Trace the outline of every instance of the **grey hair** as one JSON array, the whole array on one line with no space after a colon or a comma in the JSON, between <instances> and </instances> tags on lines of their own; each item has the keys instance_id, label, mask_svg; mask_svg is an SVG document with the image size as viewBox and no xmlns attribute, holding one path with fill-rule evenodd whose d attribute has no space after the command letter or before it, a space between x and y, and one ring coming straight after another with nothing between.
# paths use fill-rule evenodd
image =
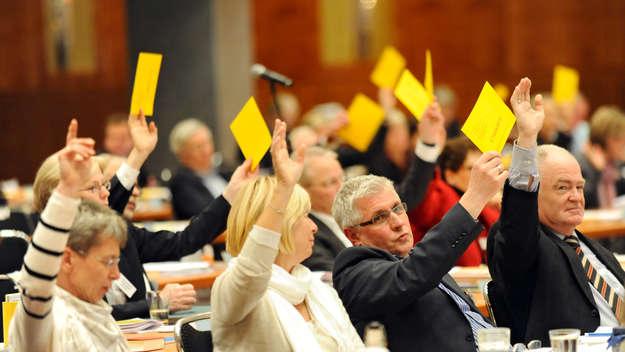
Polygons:
<instances>
[{"instance_id":1,"label":"grey hair","mask_svg":"<svg viewBox=\"0 0 625 352\"><path fill-rule=\"evenodd\" d=\"M213 139L211 131L207 125L198 119L194 118L188 118L177 123L173 128L169 136L169 140L170 148L173 154L178 155L182 150L183 146L190 137L197 131L202 128L206 129L208 133L211 140Z\"/></svg>"},{"instance_id":2,"label":"grey hair","mask_svg":"<svg viewBox=\"0 0 625 352\"><path fill-rule=\"evenodd\" d=\"M346 181L339 190L335 198L332 208L332 213L334 218L342 229L354 226L362 220L362 215L355 203L362 198L368 197L379 192L385 188L387 188L395 192L392 181L382 176L370 175L364 175L351 178Z\"/></svg>"},{"instance_id":3,"label":"grey hair","mask_svg":"<svg viewBox=\"0 0 625 352\"><path fill-rule=\"evenodd\" d=\"M316 175L311 175L310 164L312 159L317 158L328 158L338 160L338 154L331 150L322 147L316 146L308 147L304 155L303 168L301 177L299 183L304 186L310 185L312 178ZM296 151L292 152L296 154Z\"/></svg>"},{"instance_id":4,"label":"grey hair","mask_svg":"<svg viewBox=\"0 0 625 352\"><path fill-rule=\"evenodd\" d=\"M67 244L72 250L83 253L87 253L90 248L98 244L100 235L106 237L114 238L119 242L121 247L125 247L127 240L127 224L117 213L109 208L89 200L82 200L78 210L78 213L74 219L69 234L69 238Z\"/></svg>"},{"instance_id":5,"label":"grey hair","mask_svg":"<svg viewBox=\"0 0 625 352\"><path fill-rule=\"evenodd\" d=\"M539 170L541 169L546 159L551 155L558 153L563 153L568 155L574 158L572 154L566 149L556 145L550 144L544 144L537 147L537 159Z\"/></svg>"}]
</instances>

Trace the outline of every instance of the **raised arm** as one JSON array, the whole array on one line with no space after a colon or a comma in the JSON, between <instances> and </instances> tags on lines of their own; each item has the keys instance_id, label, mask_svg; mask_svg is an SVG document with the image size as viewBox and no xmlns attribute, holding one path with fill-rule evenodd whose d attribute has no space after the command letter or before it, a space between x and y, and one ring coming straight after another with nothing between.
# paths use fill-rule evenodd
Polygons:
<instances>
[{"instance_id":1,"label":"raised arm","mask_svg":"<svg viewBox=\"0 0 625 352\"><path fill-rule=\"evenodd\" d=\"M54 288L62 257L68 238L68 234L80 202L78 193L90 176L92 162L91 158L94 154L94 140L90 138L77 138L78 121L72 120L68 129L65 147L57 153L60 167L60 181L43 211L26 254L18 283L20 287L21 301L11 325L10 334L11 345L22 351L42 351L48 349L54 327L54 320L51 311L53 303Z\"/></svg>"},{"instance_id":2,"label":"raised arm","mask_svg":"<svg viewBox=\"0 0 625 352\"><path fill-rule=\"evenodd\" d=\"M536 95L534 107L530 104L530 93L531 81L527 78L523 78L515 88L510 101L517 119L517 125L519 136L513 150L510 172L509 184L504 189L499 230L488 236L494 236L493 249L494 259L489 264L492 273L496 276L502 275L508 282L524 280L534 263L536 258L536 247L539 239L538 226L538 209L537 202L538 172L536 156L537 137L544 119L544 114L541 95Z\"/></svg>"},{"instance_id":3,"label":"raised arm","mask_svg":"<svg viewBox=\"0 0 625 352\"><path fill-rule=\"evenodd\" d=\"M225 325L233 325L244 319L256 306L260 300L265 295L271 276L272 266L278 253L278 246L282 232L283 217L289 200L302 172L304 147L299 148L294 161L290 159L286 145L286 124L280 120L276 120L271 148L272 160L276 174L277 184L272 194L266 195L269 199L268 205L263 210L254 227L247 237L241 251L232 267L219 277L212 292L212 300L214 304L215 318Z\"/></svg>"},{"instance_id":4,"label":"raised arm","mask_svg":"<svg viewBox=\"0 0 625 352\"><path fill-rule=\"evenodd\" d=\"M143 110L140 110L138 115L129 114L128 125L133 143L133 148L127 158L111 181L111 189L109 197L109 206L121 215L130 197L141 167L154 149L158 140L158 131L154 122L147 123Z\"/></svg>"},{"instance_id":5,"label":"raised arm","mask_svg":"<svg viewBox=\"0 0 625 352\"><path fill-rule=\"evenodd\" d=\"M424 199L429 184L434 174L437 160L445 140L444 118L440 110L438 103L434 102L427 107L418 126L419 139L408 171L400 184L396 186L397 192L401 199L407 203L408 212L418 206Z\"/></svg>"}]
</instances>

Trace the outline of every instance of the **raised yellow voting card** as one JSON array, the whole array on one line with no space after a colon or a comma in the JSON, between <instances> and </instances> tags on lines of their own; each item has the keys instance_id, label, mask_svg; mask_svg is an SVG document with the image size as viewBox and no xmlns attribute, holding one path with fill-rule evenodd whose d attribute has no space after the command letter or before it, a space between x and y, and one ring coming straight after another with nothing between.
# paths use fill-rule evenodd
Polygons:
<instances>
[{"instance_id":1,"label":"raised yellow voting card","mask_svg":"<svg viewBox=\"0 0 625 352\"><path fill-rule=\"evenodd\" d=\"M387 46L384 50L370 77L371 81L377 86L383 88L393 88L406 63L404 58L393 46Z\"/></svg>"},{"instance_id":2,"label":"raised yellow voting card","mask_svg":"<svg viewBox=\"0 0 625 352\"><path fill-rule=\"evenodd\" d=\"M143 111L146 116L152 116L155 97L162 58L161 54L141 52L138 59L134 82L130 112L132 114L138 114L140 109L143 109Z\"/></svg>"},{"instance_id":3,"label":"raised yellow voting card","mask_svg":"<svg viewBox=\"0 0 625 352\"><path fill-rule=\"evenodd\" d=\"M508 99L510 92L509 88L505 84L501 83L497 83L494 85L494 89L498 95L504 102Z\"/></svg>"},{"instance_id":4,"label":"raised yellow voting card","mask_svg":"<svg viewBox=\"0 0 625 352\"><path fill-rule=\"evenodd\" d=\"M252 170L254 170L257 166L270 147L272 138L266 123L255 101L254 96L250 98L229 126L243 154L246 159L252 158Z\"/></svg>"},{"instance_id":5,"label":"raised yellow voting card","mask_svg":"<svg viewBox=\"0 0 625 352\"><path fill-rule=\"evenodd\" d=\"M353 147L361 152L365 152L368 148L375 135L383 122L385 113L381 107L376 103L363 94L358 93L353 100L347 111L349 122L346 126L337 131L338 136Z\"/></svg>"},{"instance_id":6,"label":"raised yellow voting card","mask_svg":"<svg viewBox=\"0 0 625 352\"><path fill-rule=\"evenodd\" d=\"M423 113L427 107L432 101L432 97L415 77L407 69L402 72L398 83L394 91L395 95L414 116L418 120L420 120Z\"/></svg>"},{"instance_id":7,"label":"raised yellow voting card","mask_svg":"<svg viewBox=\"0 0 625 352\"><path fill-rule=\"evenodd\" d=\"M552 92L554 100L559 104L570 102L576 97L579 88L579 73L574 69L560 65L555 65L554 72Z\"/></svg>"},{"instance_id":8,"label":"raised yellow voting card","mask_svg":"<svg viewBox=\"0 0 625 352\"><path fill-rule=\"evenodd\" d=\"M432 63L431 54L430 50L426 50L426 65L425 70L424 85L426 90L432 99L434 96L433 80Z\"/></svg>"},{"instance_id":9,"label":"raised yellow voting card","mask_svg":"<svg viewBox=\"0 0 625 352\"><path fill-rule=\"evenodd\" d=\"M487 81L486 82L474 107L464 124L461 130L482 152L493 151L501 152L516 120L515 116Z\"/></svg>"}]
</instances>

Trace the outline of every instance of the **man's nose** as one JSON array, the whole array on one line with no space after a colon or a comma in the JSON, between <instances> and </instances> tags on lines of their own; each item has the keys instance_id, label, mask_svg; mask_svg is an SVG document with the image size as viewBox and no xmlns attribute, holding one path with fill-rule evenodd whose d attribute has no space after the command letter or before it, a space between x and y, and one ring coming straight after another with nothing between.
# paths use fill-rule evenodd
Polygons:
<instances>
[{"instance_id":1,"label":"man's nose","mask_svg":"<svg viewBox=\"0 0 625 352\"><path fill-rule=\"evenodd\" d=\"M388 221L390 226L394 229L399 228L403 225L401 217L401 215L399 215L393 212L392 211L389 215Z\"/></svg>"}]
</instances>

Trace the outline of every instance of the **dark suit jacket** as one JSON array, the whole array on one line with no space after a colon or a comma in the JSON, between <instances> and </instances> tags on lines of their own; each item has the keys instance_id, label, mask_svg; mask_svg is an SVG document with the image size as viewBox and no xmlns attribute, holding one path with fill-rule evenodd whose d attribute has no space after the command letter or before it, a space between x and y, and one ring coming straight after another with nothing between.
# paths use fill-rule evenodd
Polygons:
<instances>
[{"instance_id":1,"label":"dark suit jacket","mask_svg":"<svg viewBox=\"0 0 625 352\"><path fill-rule=\"evenodd\" d=\"M182 219L188 219L196 215L209 204L220 195L213 195L205 186L201 178L192 170L183 166L178 170L169 183L169 188L172 194L172 204L177 218Z\"/></svg>"},{"instance_id":2,"label":"dark suit jacket","mask_svg":"<svg viewBox=\"0 0 625 352\"><path fill-rule=\"evenodd\" d=\"M149 262L170 261L179 260L182 256L190 254L200 249L206 244L211 242L225 230L228 213L231 205L221 196L216 199L197 215L183 231L175 233L168 231L153 232L135 226L128 220L128 240L125 248L121 250L119 267L120 271L137 289L133 296L129 298L127 303L113 306L112 316L117 320L135 317L146 317L150 314L145 297L145 285L143 279L143 263ZM131 192L123 188L115 177L112 181L111 195L114 200L111 204L112 208L121 213L126 204L120 200L127 199ZM128 197L123 196L123 192L128 192Z\"/></svg>"},{"instance_id":3,"label":"dark suit jacket","mask_svg":"<svg viewBox=\"0 0 625 352\"><path fill-rule=\"evenodd\" d=\"M407 173L400 183L396 185L396 190L400 198L406 202L409 211L421 203L425 197L429 183L433 176L436 165L425 161L413 154L411 165ZM322 221L310 214L310 218L318 225L318 230L315 236L315 242L311 257L301 263L314 271L332 271L335 259L339 251L345 248L343 244Z\"/></svg>"},{"instance_id":4,"label":"dark suit jacket","mask_svg":"<svg viewBox=\"0 0 625 352\"><path fill-rule=\"evenodd\" d=\"M491 275L497 286L503 290L504 304L511 322L511 337L512 343L529 341L533 339L541 339L544 346L549 344L548 330L556 328L579 328L583 333L593 331L599 326L600 318L588 281L578 256L572 248L556 236L547 228L539 223L538 215L537 192L527 192L515 189L507 183L504 190L501 218L499 226L494 226L489 236L495 236L488 245L493 245L491 259L488 263ZM611 253L594 241L577 232L579 239L587 245L597 257L622 283L625 279L625 273Z\"/></svg>"},{"instance_id":5,"label":"dark suit jacket","mask_svg":"<svg viewBox=\"0 0 625 352\"><path fill-rule=\"evenodd\" d=\"M375 320L384 324L388 338L388 349L394 352L409 351L477 351L470 325L453 299L438 287L440 282L465 300L474 312L479 312L471 300L447 273L470 244L482 230L482 226L473 219L461 205L455 205L439 224L431 229L421 242L414 247L406 258L401 258L383 250L370 247L352 247L341 251L336 259L333 275L334 285L354 325L361 335L366 324Z\"/></svg>"},{"instance_id":6,"label":"dark suit jacket","mask_svg":"<svg viewBox=\"0 0 625 352\"><path fill-rule=\"evenodd\" d=\"M312 214L308 217L317 225L318 230L315 234L315 240L311 257L310 257L301 263L313 271L332 271L334 266L334 261L339 252L346 247L336 236L326 224Z\"/></svg>"}]
</instances>

